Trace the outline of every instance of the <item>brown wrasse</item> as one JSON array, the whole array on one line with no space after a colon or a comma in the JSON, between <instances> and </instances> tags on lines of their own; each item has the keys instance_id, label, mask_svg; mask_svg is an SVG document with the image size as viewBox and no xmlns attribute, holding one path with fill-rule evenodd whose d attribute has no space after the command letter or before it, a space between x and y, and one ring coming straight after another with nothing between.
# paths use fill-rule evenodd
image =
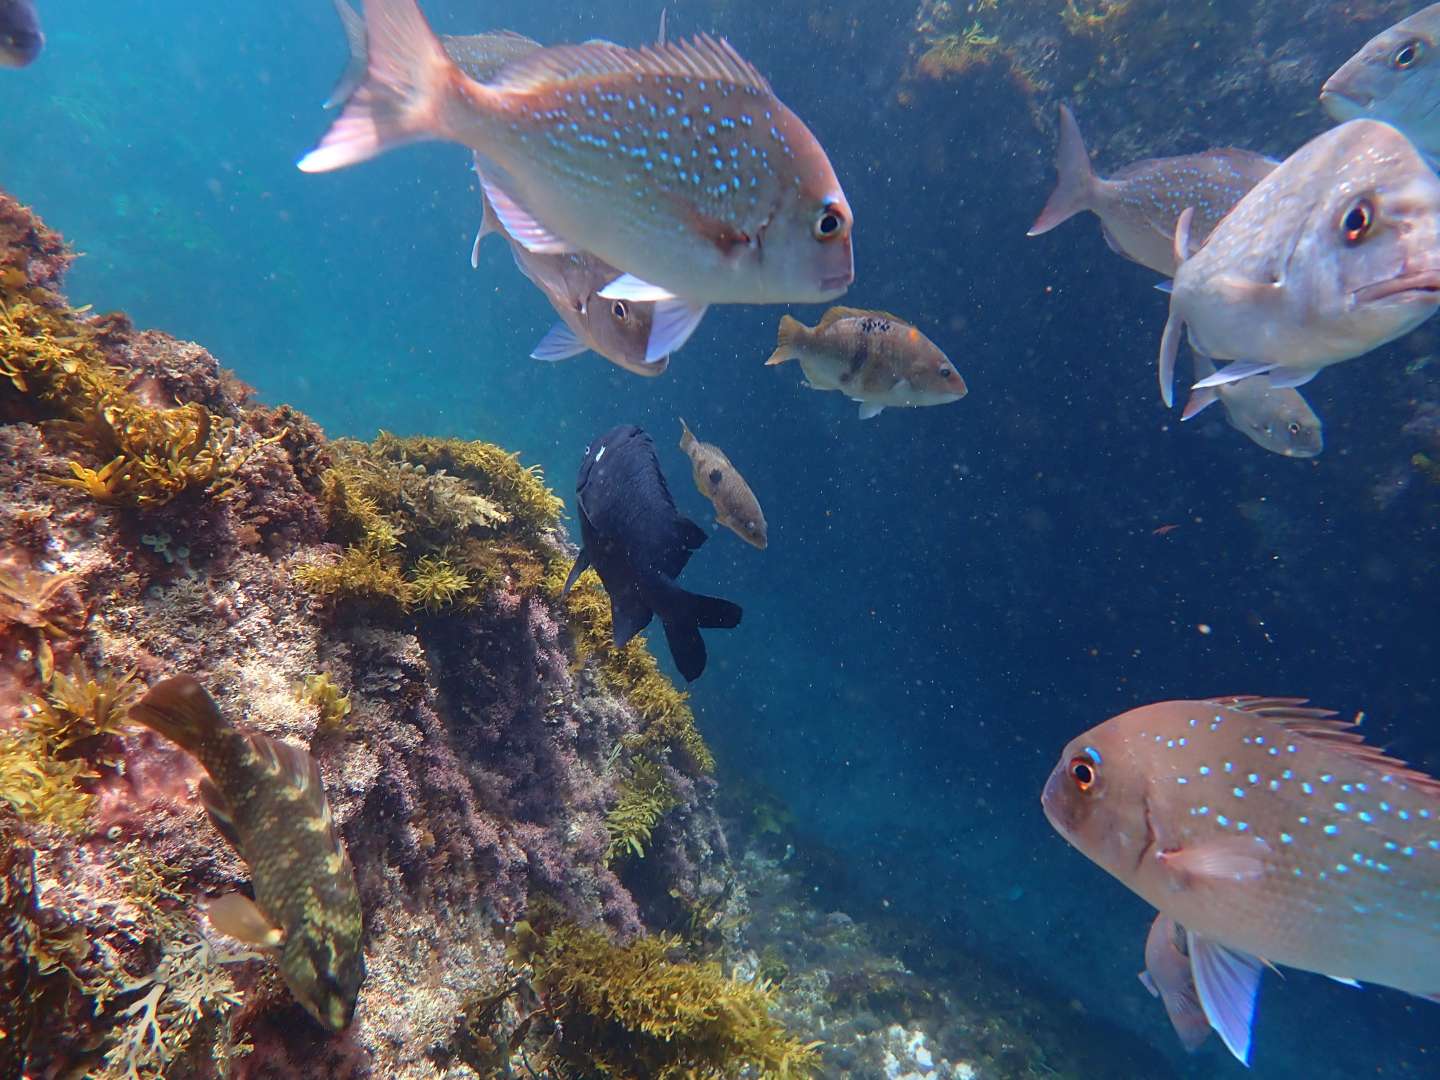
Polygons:
<instances>
[{"instance_id":1,"label":"brown wrasse","mask_svg":"<svg viewBox=\"0 0 1440 1080\"><path fill-rule=\"evenodd\" d=\"M1211 700L1162 702L1120 714L1070 742L1044 788L1042 807L1053 826L1076 848L1183 927L1197 994L1211 1025L1240 1060L1248 1060L1255 995L1264 965L1281 964L1323 974L1343 982L1372 982L1433 999L1440 991L1440 783L1373 748L1329 710L1306 708L1303 699L1230 697Z\"/></svg>"},{"instance_id":2,"label":"brown wrasse","mask_svg":"<svg viewBox=\"0 0 1440 1080\"><path fill-rule=\"evenodd\" d=\"M333 1032L349 1025L365 972L362 947L363 917L352 865L332 818L318 768L308 752L259 733L245 731L222 716L212 698L193 677L177 676L156 684L129 712L130 719L153 729L195 757L209 775L198 784L201 800L213 823L251 868L254 900L234 892L207 905L207 913L218 930L277 953L281 973L295 997L317 1021Z\"/></svg>"},{"instance_id":3,"label":"brown wrasse","mask_svg":"<svg viewBox=\"0 0 1440 1080\"><path fill-rule=\"evenodd\" d=\"M969 389L944 352L913 325L887 312L835 306L826 311L817 327L809 328L787 314L781 318L776 349L766 362L767 366L798 359L811 389L839 391L859 403L859 417L863 420L876 416L887 407L910 407L946 404L963 398Z\"/></svg>"},{"instance_id":4,"label":"brown wrasse","mask_svg":"<svg viewBox=\"0 0 1440 1080\"><path fill-rule=\"evenodd\" d=\"M698 489L714 506L718 523L732 531L743 540L759 549L766 549L768 542L768 528L763 512L752 490L724 452L712 444L698 440L681 418L682 435L679 445L691 460L694 480Z\"/></svg>"}]
</instances>

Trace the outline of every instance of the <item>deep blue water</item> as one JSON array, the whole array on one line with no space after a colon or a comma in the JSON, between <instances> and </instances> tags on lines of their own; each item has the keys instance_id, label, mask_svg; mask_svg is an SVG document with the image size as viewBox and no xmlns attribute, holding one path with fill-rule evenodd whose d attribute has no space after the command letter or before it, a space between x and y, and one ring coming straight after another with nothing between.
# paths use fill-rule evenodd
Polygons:
<instances>
[{"instance_id":1,"label":"deep blue water","mask_svg":"<svg viewBox=\"0 0 1440 1080\"><path fill-rule=\"evenodd\" d=\"M671 28L725 33L823 141L856 214L857 281L845 303L900 312L945 347L971 387L963 402L860 421L840 396L807 391L792 368L765 369L780 308L715 308L663 379L639 380L592 356L547 366L526 356L554 318L496 241L468 268L479 204L461 147L418 145L335 175L303 176L292 165L327 125L319 106L343 63L343 43L329 4L108 3L59 0L43 4L49 49L32 69L0 72L0 185L34 206L85 253L70 275L70 297L201 342L270 401L295 403L334 433L370 437L379 428L484 437L521 451L566 496L589 438L620 421L652 431L682 509L710 521L678 448L679 416L727 451L765 504L772 543L759 553L722 530L693 560L685 582L745 605L741 628L710 635L711 667L693 690L702 725L727 771L767 785L790 803L803 841L840 857L825 898L841 907L904 913L944 950L958 941L1015 968L1019 977L1143 1034L1192 1076L1240 1073L1216 1045L1186 1064L1161 1014L1136 981L1149 910L1053 834L1038 809L1039 788L1067 738L1113 714L1152 700L1231 693L1296 694L1369 719L1370 738L1437 770L1436 497L1421 478L1388 504L1373 493L1419 447L1399 431L1417 401L1440 397L1440 375L1405 368L1438 346L1432 329L1323 374L1306 393L1326 421L1327 451L1313 463L1268 456L1209 414L1183 428L1157 404L1153 363L1165 309L1149 273L1112 256L1089 217L1033 241L1023 235L1050 188L1051 137L1020 111L955 92L902 108L892 92L906 54L910 4L866 24L887 32L837 51L812 44L809 4L705 3L673 5ZM1295 973L1265 979L1256 1047L1255 1076L1427 1075L1440 1009L1376 988L1359 992ZM657 17L648 5L584 5L563 0L474 4L434 0L425 10L443 32L505 26L544 40L649 40ZM1296 120L1290 149L1326 125L1318 109ZM1216 116L1214 141L1240 141Z\"/></svg>"}]
</instances>

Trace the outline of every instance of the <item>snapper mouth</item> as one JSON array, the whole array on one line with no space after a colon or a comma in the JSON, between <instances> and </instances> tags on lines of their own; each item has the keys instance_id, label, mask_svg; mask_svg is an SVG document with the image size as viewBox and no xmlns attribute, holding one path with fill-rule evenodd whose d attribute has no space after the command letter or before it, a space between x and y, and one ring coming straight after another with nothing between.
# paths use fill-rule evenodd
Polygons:
<instances>
[{"instance_id":1,"label":"snapper mouth","mask_svg":"<svg viewBox=\"0 0 1440 1080\"><path fill-rule=\"evenodd\" d=\"M1374 283L1356 290L1352 295L1356 303L1365 304L1397 298L1407 301L1426 301L1440 304L1440 268L1429 268L1403 273L1384 281Z\"/></svg>"},{"instance_id":2,"label":"snapper mouth","mask_svg":"<svg viewBox=\"0 0 1440 1080\"><path fill-rule=\"evenodd\" d=\"M838 290L845 291L853 281L854 275L853 269L846 272L822 277L820 281L820 288L824 291Z\"/></svg>"}]
</instances>

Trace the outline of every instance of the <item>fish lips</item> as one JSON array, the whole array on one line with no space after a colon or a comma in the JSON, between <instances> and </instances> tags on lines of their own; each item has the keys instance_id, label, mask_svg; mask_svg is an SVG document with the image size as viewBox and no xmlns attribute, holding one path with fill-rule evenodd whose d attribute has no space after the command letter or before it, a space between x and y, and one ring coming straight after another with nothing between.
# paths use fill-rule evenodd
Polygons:
<instances>
[{"instance_id":1,"label":"fish lips","mask_svg":"<svg viewBox=\"0 0 1440 1080\"><path fill-rule=\"evenodd\" d=\"M1364 116L1373 104L1375 98L1351 87L1335 84L1333 79L1323 86L1319 98L1320 103L1331 118L1338 122L1343 122Z\"/></svg>"},{"instance_id":2,"label":"fish lips","mask_svg":"<svg viewBox=\"0 0 1440 1080\"><path fill-rule=\"evenodd\" d=\"M1440 267L1405 272L1387 280L1373 283L1356 290L1352 295L1356 304L1370 304L1382 301L1421 302L1440 305Z\"/></svg>"}]
</instances>

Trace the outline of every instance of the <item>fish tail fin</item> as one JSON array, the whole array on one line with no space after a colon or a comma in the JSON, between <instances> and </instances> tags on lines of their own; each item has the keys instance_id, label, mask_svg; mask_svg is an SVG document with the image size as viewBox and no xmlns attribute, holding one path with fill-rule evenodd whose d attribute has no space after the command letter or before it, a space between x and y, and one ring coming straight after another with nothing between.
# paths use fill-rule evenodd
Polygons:
<instances>
[{"instance_id":1,"label":"fish tail fin","mask_svg":"<svg viewBox=\"0 0 1440 1080\"><path fill-rule=\"evenodd\" d=\"M706 648L699 632L701 628L726 629L738 626L743 612L738 605L723 599L688 592L667 578L661 577L652 586L655 612L660 616L669 649L678 670L687 681L694 681L702 674L707 662Z\"/></svg>"},{"instance_id":2,"label":"fish tail fin","mask_svg":"<svg viewBox=\"0 0 1440 1080\"><path fill-rule=\"evenodd\" d=\"M197 680L187 674L167 679L153 686L129 711L129 721L147 726L197 757L202 746L218 731L228 726L213 699Z\"/></svg>"},{"instance_id":3,"label":"fish tail fin","mask_svg":"<svg viewBox=\"0 0 1440 1080\"><path fill-rule=\"evenodd\" d=\"M364 0L368 53L366 74L318 145L297 162L304 172L324 172L359 163L406 143L432 138L449 138L453 130L448 118L463 98L462 85L467 81L443 49L414 0Z\"/></svg>"},{"instance_id":4,"label":"fish tail fin","mask_svg":"<svg viewBox=\"0 0 1440 1080\"><path fill-rule=\"evenodd\" d=\"M683 418L678 418L682 426L682 434L679 445L680 450L688 453L691 446L695 445L696 439Z\"/></svg>"},{"instance_id":5,"label":"fish tail fin","mask_svg":"<svg viewBox=\"0 0 1440 1080\"><path fill-rule=\"evenodd\" d=\"M324 109L333 109L346 103L364 80L368 66L368 45L363 17L350 5L349 0L332 0L345 33L349 50L349 56L346 67L331 93L323 104Z\"/></svg>"},{"instance_id":6,"label":"fish tail fin","mask_svg":"<svg viewBox=\"0 0 1440 1080\"><path fill-rule=\"evenodd\" d=\"M774 366L795 358L799 355L797 347L807 329L798 320L788 314L781 317L777 338L777 347L766 362L766 366Z\"/></svg>"},{"instance_id":7,"label":"fish tail fin","mask_svg":"<svg viewBox=\"0 0 1440 1080\"><path fill-rule=\"evenodd\" d=\"M1074 117L1069 108L1062 104L1060 108L1059 135L1056 163L1058 176L1056 186L1049 199L1026 235L1033 237L1048 232L1072 216L1090 208L1094 183L1094 175L1087 150Z\"/></svg>"}]
</instances>

